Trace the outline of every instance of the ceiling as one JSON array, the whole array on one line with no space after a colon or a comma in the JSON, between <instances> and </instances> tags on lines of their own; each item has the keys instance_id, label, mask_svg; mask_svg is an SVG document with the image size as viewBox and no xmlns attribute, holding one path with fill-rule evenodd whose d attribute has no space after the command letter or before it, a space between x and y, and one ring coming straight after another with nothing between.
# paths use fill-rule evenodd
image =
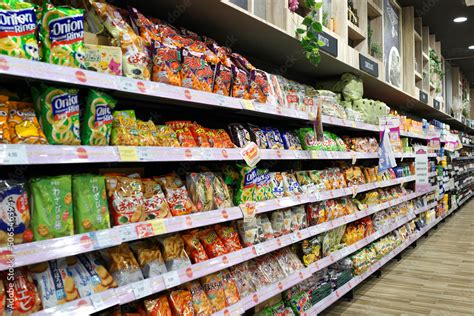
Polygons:
<instances>
[{"instance_id":1,"label":"ceiling","mask_svg":"<svg viewBox=\"0 0 474 316\"><path fill-rule=\"evenodd\" d=\"M416 15L422 18L423 25L429 26L431 33L436 35L436 40L441 42L442 51L443 57L453 65L461 68L461 70L474 88L474 50L469 50L467 46L474 45L474 6L465 6L467 2L474 5L474 1L470 0L399 0L400 6L414 6ZM468 17L467 21L463 23L454 23L453 18L461 16Z\"/></svg>"}]
</instances>

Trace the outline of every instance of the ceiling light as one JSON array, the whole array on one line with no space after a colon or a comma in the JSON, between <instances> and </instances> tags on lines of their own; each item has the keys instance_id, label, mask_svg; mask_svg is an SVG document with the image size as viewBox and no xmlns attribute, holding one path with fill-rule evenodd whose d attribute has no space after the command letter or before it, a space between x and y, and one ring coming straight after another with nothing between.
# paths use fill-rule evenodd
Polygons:
<instances>
[{"instance_id":1,"label":"ceiling light","mask_svg":"<svg viewBox=\"0 0 474 316\"><path fill-rule=\"evenodd\" d=\"M474 45L472 45L468 47L469 48L467 49L474 50Z\"/></svg>"},{"instance_id":2,"label":"ceiling light","mask_svg":"<svg viewBox=\"0 0 474 316\"><path fill-rule=\"evenodd\" d=\"M452 20L456 23L461 23L467 21L467 17L457 17Z\"/></svg>"}]
</instances>

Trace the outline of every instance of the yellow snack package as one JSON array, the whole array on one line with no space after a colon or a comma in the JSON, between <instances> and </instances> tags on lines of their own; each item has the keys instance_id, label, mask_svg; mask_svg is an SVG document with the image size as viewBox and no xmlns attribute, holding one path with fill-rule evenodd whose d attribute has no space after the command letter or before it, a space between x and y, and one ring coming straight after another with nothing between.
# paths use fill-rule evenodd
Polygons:
<instances>
[{"instance_id":1,"label":"yellow snack package","mask_svg":"<svg viewBox=\"0 0 474 316\"><path fill-rule=\"evenodd\" d=\"M14 144L46 144L48 143L39 123L34 110L32 103L8 101L7 100L8 110L9 108L8 121L10 142Z\"/></svg>"}]
</instances>

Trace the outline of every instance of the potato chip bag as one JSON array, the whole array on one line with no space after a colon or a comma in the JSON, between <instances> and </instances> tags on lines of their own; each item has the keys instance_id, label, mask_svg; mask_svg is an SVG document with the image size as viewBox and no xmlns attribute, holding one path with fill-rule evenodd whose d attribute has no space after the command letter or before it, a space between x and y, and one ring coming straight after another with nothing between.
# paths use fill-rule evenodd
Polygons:
<instances>
[{"instance_id":1,"label":"potato chip bag","mask_svg":"<svg viewBox=\"0 0 474 316\"><path fill-rule=\"evenodd\" d=\"M142 183L142 190L144 199L144 203L146 216L145 220L150 220L158 218L166 218L171 217L170 209L167 201L161 187L158 182L152 179L145 178L141 179Z\"/></svg>"},{"instance_id":2,"label":"potato chip bag","mask_svg":"<svg viewBox=\"0 0 474 316\"><path fill-rule=\"evenodd\" d=\"M131 249L135 255L141 268L143 274L145 278L155 277L167 272L167 270L160 250L158 244L154 243L151 239L144 239L146 240L141 240L130 243L129 245Z\"/></svg>"},{"instance_id":3,"label":"potato chip bag","mask_svg":"<svg viewBox=\"0 0 474 316\"><path fill-rule=\"evenodd\" d=\"M213 195L215 207L218 209L226 208L231 207L233 206L231 193L227 185L221 175L217 174L215 174L212 181Z\"/></svg>"},{"instance_id":4,"label":"potato chip bag","mask_svg":"<svg viewBox=\"0 0 474 316\"><path fill-rule=\"evenodd\" d=\"M196 208L188 196L188 192L181 179L175 172L170 174L158 177L153 178L160 184L164 191L170 208L170 211L173 216L177 216L184 215L196 212Z\"/></svg>"},{"instance_id":5,"label":"potato chip bag","mask_svg":"<svg viewBox=\"0 0 474 316\"><path fill-rule=\"evenodd\" d=\"M180 269L191 265L189 258L185 250L185 245L182 237L178 233L173 235L169 235L158 238L159 243L160 243L164 260L168 271L172 271Z\"/></svg>"},{"instance_id":6,"label":"potato chip bag","mask_svg":"<svg viewBox=\"0 0 474 316\"><path fill-rule=\"evenodd\" d=\"M215 311L219 311L228 306L226 301L226 297L223 284L222 276L218 273L214 273L205 276L200 279L201 284L209 299Z\"/></svg>"},{"instance_id":7,"label":"potato chip bag","mask_svg":"<svg viewBox=\"0 0 474 316\"><path fill-rule=\"evenodd\" d=\"M182 236L184 242L185 248L185 249L187 253L191 259L193 263L197 263L205 261L209 259L208 255L207 255L205 250L199 239L198 233L199 232L195 230L183 235Z\"/></svg>"},{"instance_id":8,"label":"potato chip bag","mask_svg":"<svg viewBox=\"0 0 474 316\"><path fill-rule=\"evenodd\" d=\"M32 60L39 60L39 55L38 44L36 38L36 30L37 26L36 19L35 7L33 4L20 0L6 0L0 2L0 18L2 22L0 29L0 54Z\"/></svg>"},{"instance_id":9,"label":"potato chip bag","mask_svg":"<svg viewBox=\"0 0 474 316\"><path fill-rule=\"evenodd\" d=\"M258 169L257 172L257 176L255 182L254 201L262 201L272 199L276 197L273 193L272 182L270 174L268 170L269 169Z\"/></svg>"},{"instance_id":10,"label":"potato chip bag","mask_svg":"<svg viewBox=\"0 0 474 316\"><path fill-rule=\"evenodd\" d=\"M23 102L6 101L9 109L8 122L10 142L14 144L46 144L48 143L39 123L34 110L33 105L34 104Z\"/></svg>"},{"instance_id":11,"label":"potato chip bag","mask_svg":"<svg viewBox=\"0 0 474 316\"><path fill-rule=\"evenodd\" d=\"M30 179L30 187L32 215L32 227L35 241L74 235L74 215L73 211L72 182L70 175L36 178Z\"/></svg>"},{"instance_id":12,"label":"potato chip bag","mask_svg":"<svg viewBox=\"0 0 474 316\"><path fill-rule=\"evenodd\" d=\"M42 44L43 54L43 60L49 63L78 68L85 68L84 35L84 19L83 10L64 6L55 6L48 1L45 1L42 11L41 24L39 35Z\"/></svg>"},{"instance_id":13,"label":"potato chip bag","mask_svg":"<svg viewBox=\"0 0 474 316\"><path fill-rule=\"evenodd\" d=\"M108 270L118 286L124 286L131 283L143 280L143 275L139 265L128 244L126 243L113 247L104 249L100 251L101 255L106 261Z\"/></svg>"},{"instance_id":14,"label":"potato chip bag","mask_svg":"<svg viewBox=\"0 0 474 316\"><path fill-rule=\"evenodd\" d=\"M170 293L169 297L171 304L173 315L188 316L194 316L193 299L190 291L182 290L175 290Z\"/></svg>"},{"instance_id":15,"label":"potato chip bag","mask_svg":"<svg viewBox=\"0 0 474 316\"><path fill-rule=\"evenodd\" d=\"M11 284L11 288L8 288L8 291L4 291L3 282L0 281L1 290L3 298L3 303L5 303L5 298L9 303L7 306L1 305L7 309L2 309L2 315L28 315L41 310L42 309L40 296L31 275L27 270L28 269L22 267L14 269L13 279L10 281L6 279L6 284Z\"/></svg>"},{"instance_id":16,"label":"potato chip bag","mask_svg":"<svg viewBox=\"0 0 474 316\"><path fill-rule=\"evenodd\" d=\"M169 302L168 298L166 295L162 295L156 298L146 299L144 300L144 304L146 311L147 315L154 316L172 316L171 308Z\"/></svg>"},{"instance_id":17,"label":"potato chip bag","mask_svg":"<svg viewBox=\"0 0 474 316\"><path fill-rule=\"evenodd\" d=\"M109 144L113 120L112 110L116 104L116 100L103 92L92 89L90 89L89 92L83 118L81 132L82 145L97 145L104 146Z\"/></svg>"},{"instance_id":18,"label":"potato chip bag","mask_svg":"<svg viewBox=\"0 0 474 316\"><path fill-rule=\"evenodd\" d=\"M198 281L192 281L185 284L184 288L190 292L192 296L192 301L195 315L204 316L209 316L213 314L213 309L211 304L206 294Z\"/></svg>"},{"instance_id":19,"label":"potato chip bag","mask_svg":"<svg viewBox=\"0 0 474 316\"><path fill-rule=\"evenodd\" d=\"M114 111L113 116L114 120L113 121L111 136L111 145L115 145L136 146L139 144L139 134L138 130L137 121L134 110L125 110L121 111Z\"/></svg>"},{"instance_id":20,"label":"potato chip bag","mask_svg":"<svg viewBox=\"0 0 474 316\"><path fill-rule=\"evenodd\" d=\"M72 188L74 207L74 215L75 233L83 233L110 228L110 223L107 199L105 179L104 176L98 175L85 174L81 175L72 175Z\"/></svg>"}]
</instances>

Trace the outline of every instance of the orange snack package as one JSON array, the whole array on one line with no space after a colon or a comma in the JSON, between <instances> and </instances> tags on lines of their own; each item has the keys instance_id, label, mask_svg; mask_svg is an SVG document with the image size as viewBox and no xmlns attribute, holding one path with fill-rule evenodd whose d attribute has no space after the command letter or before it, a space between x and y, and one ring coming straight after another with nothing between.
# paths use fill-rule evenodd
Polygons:
<instances>
[{"instance_id":1,"label":"orange snack package","mask_svg":"<svg viewBox=\"0 0 474 316\"><path fill-rule=\"evenodd\" d=\"M250 71L250 83L249 88L250 98L255 100L261 103L266 103L269 92L269 86L267 74L263 71L254 69Z\"/></svg>"},{"instance_id":2,"label":"orange snack package","mask_svg":"<svg viewBox=\"0 0 474 316\"><path fill-rule=\"evenodd\" d=\"M154 177L153 179L158 182L165 193L166 198L172 215L177 216L184 215L196 212L196 208L190 199L188 193L184 184L181 179L177 174L173 172L173 173L166 175L158 177Z\"/></svg>"},{"instance_id":3,"label":"orange snack package","mask_svg":"<svg viewBox=\"0 0 474 316\"><path fill-rule=\"evenodd\" d=\"M207 134L205 130L202 126L197 123L194 123L189 126L189 128L193 136L196 143L199 147L211 147L211 145Z\"/></svg>"},{"instance_id":4,"label":"orange snack package","mask_svg":"<svg viewBox=\"0 0 474 316\"><path fill-rule=\"evenodd\" d=\"M228 133L223 129L217 129L215 132L218 136L223 145L224 148L234 148L236 147L233 143Z\"/></svg>"},{"instance_id":5,"label":"orange snack package","mask_svg":"<svg viewBox=\"0 0 474 316\"><path fill-rule=\"evenodd\" d=\"M208 260L209 258L207 255L205 250L199 239L197 230L193 230L186 234L183 234L182 236L184 243L186 252L191 259L193 263L197 263Z\"/></svg>"},{"instance_id":6,"label":"orange snack package","mask_svg":"<svg viewBox=\"0 0 474 316\"><path fill-rule=\"evenodd\" d=\"M0 144L7 144L11 142L10 132L8 122L9 110L9 106L1 100L0 101ZM1 95L0 98L2 97Z\"/></svg>"},{"instance_id":7,"label":"orange snack package","mask_svg":"<svg viewBox=\"0 0 474 316\"><path fill-rule=\"evenodd\" d=\"M234 65L232 65L231 69L233 78L232 91L231 96L234 97L239 98L250 99L250 97L248 92L249 82L248 78L248 74L245 70L241 69Z\"/></svg>"},{"instance_id":8,"label":"orange snack package","mask_svg":"<svg viewBox=\"0 0 474 316\"><path fill-rule=\"evenodd\" d=\"M210 258L214 258L225 254L228 253L228 252L224 245L220 239L217 234L213 229L209 228L199 232L199 238L204 247L206 251L206 252Z\"/></svg>"},{"instance_id":9,"label":"orange snack package","mask_svg":"<svg viewBox=\"0 0 474 316\"><path fill-rule=\"evenodd\" d=\"M191 292L194 311L195 315L202 316L210 316L213 312L213 308L206 294L198 281L192 281L185 284L184 287L187 290Z\"/></svg>"},{"instance_id":10,"label":"orange snack package","mask_svg":"<svg viewBox=\"0 0 474 316\"><path fill-rule=\"evenodd\" d=\"M10 128L9 135L12 144L46 144L48 143L39 123L34 110L33 104L24 102L7 101L9 112L8 120L9 130Z\"/></svg>"},{"instance_id":11,"label":"orange snack package","mask_svg":"<svg viewBox=\"0 0 474 316\"><path fill-rule=\"evenodd\" d=\"M216 65L214 74L213 87L213 93L219 94L227 96L230 96L231 91L232 79L232 73L231 69L225 66L221 63L220 63Z\"/></svg>"},{"instance_id":12,"label":"orange snack package","mask_svg":"<svg viewBox=\"0 0 474 316\"><path fill-rule=\"evenodd\" d=\"M42 306L40 296L30 273L24 268L18 268L14 270L13 280L10 282L12 287L7 289L4 293L2 290L2 296L6 295L7 302L10 301L9 306L13 308L12 310L9 309L9 315L28 315L41 310ZM1 280L2 286L3 291L3 284ZM6 313L1 315L7 315Z\"/></svg>"},{"instance_id":13,"label":"orange snack package","mask_svg":"<svg viewBox=\"0 0 474 316\"><path fill-rule=\"evenodd\" d=\"M207 63L211 65L216 65L220 60L218 56L213 52L202 42L198 40L194 39L193 38L193 43L187 46L186 48L191 51L195 52L199 54L203 54Z\"/></svg>"},{"instance_id":14,"label":"orange snack package","mask_svg":"<svg viewBox=\"0 0 474 316\"><path fill-rule=\"evenodd\" d=\"M190 291L182 290L176 290L171 292L169 296L173 313L173 315L178 316L194 316L194 310L193 305L192 296Z\"/></svg>"},{"instance_id":15,"label":"orange snack package","mask_svg":"<svg viewBox=\"0 0 474 316\"><path fill-rule=\"evenodd\" d=\"M166 124L166 125L171 127L175 132L181 147L198 147L197 143L196 142L190 129L188 128L193 124L189 121L169 121L164 123Z\"/></svg>"},{"instance_id":16,"label":"orange snack package","mask_svg":"<svg viewBox=\"0 0 474 316\"><path fill-rule=\"evenodd\" d=\"M215 228L217 234L223 243L227 251L227 252L231 252L236 251L242 249L242 246L239 239L239 236L236 230L231 226L226 226L216 225Z\"/></svg>"},{"instance_id":17,"label":"orange snack package","mask_svg":"<svg viewBox=\"0 0 474 316\"><path fill-rule=\"evenodd\" d=\"M237 284L234 279L234 278L229 271L230 270L225 269L221 271L220 270L219 274L222 278L222 279L224 290L226 297L226 302L228 306L232 305L236 303L240 300L240 295L238 289Z\"/></svg>"},{"instance_id":18,"label":"orange snack package","mask_svg":"<svg viewBox=\"0 0 474 316\"><path fill-rule=\"evenodd\" d=\"M205 131L209 141L211 147L216 148L224 148L224 145L216 130L205 128Z\"/></svg>"},{"instance_id":19,"label":"orange snack package","mask_svg":"<svg viewBox=\"0 0 474 316\"><path fill-rule=\"evenodd\" d=\"M152 54L153 65L152 70L152 80L158 82L169 84L177 86L182 86L181 74L181 70L182 66L181 61L181 50L177 47L165 44L158 41L153 41Z\"/></svg>"},{"instance_id":20,"label":"orange snack package","mask_svg":"<svg viewBox=\"0 0 474 316\"><path fill-rule=\"evenodd\" d=\"M162 295L157 298L151 299L147 299L144 301L144 305L146 310L147 316L172 316L172 314L171 310L167 296L163 295Z\"/></svg>"},{"instance_id":21,"label":"orange snack package","mask_svg":"<svg viewBox=\"0 0 474 316\"><path fill-rule=\"evenodd\" d=\"M222 277L218 273L214 273L203 277L200 280L201 284L209 299L213 307L213 311L215 312L219 311L228 306L226 301L225 294Z\"/></svg>"},{"instance_id":22,"label":"orange snack package","mask_svg":"<svg viewBox=\"0 0 474 316\"><path fill-rule=\"evenodd\" d=\"M185 49L182 49L182 61L183 59L182 68L182 86L186 88L199 90L207 92L212 92L212 88L213 78L214 73L210 65L206 61L204 54Z\"/></svg>"}]
</instances>

